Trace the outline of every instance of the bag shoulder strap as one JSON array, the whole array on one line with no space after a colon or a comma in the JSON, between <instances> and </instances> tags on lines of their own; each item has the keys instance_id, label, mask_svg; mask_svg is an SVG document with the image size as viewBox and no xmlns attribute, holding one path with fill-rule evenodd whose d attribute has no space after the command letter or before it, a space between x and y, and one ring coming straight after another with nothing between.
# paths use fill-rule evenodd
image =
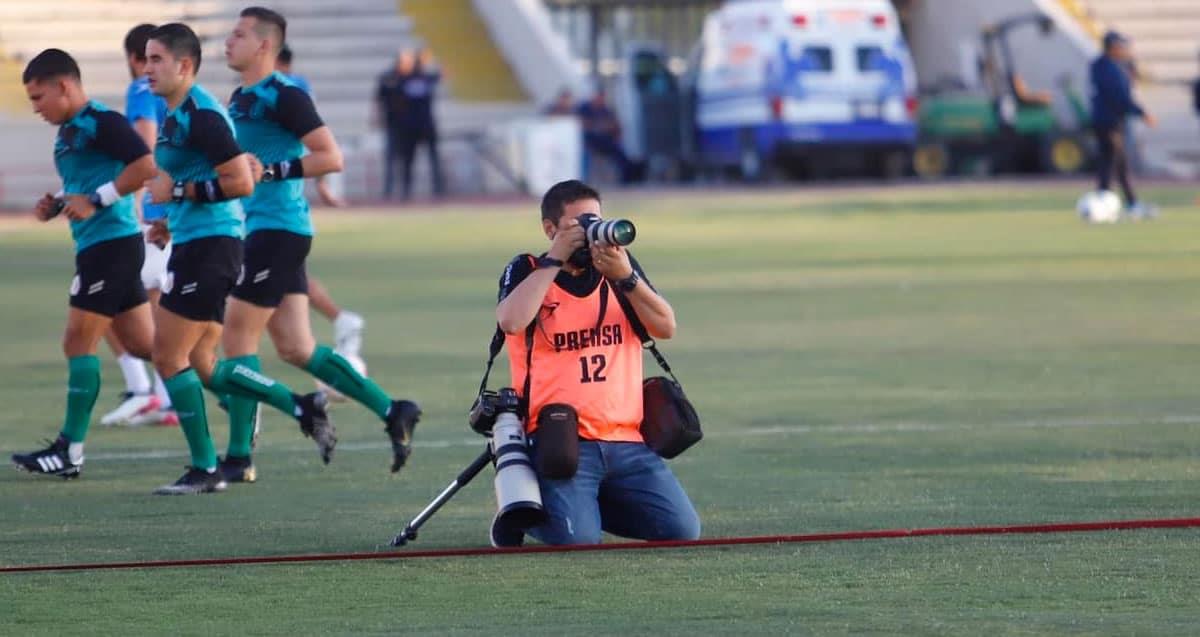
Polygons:
<instances>
[{"instance_id":1,"label":"bag shoulder strap","mask_svg":"<svg viewBox=\"0 0 1200 637\"><path fill-rule=\"evenodd\" d=\"M676 384L680 384L666 358L657 347L655 341L651 338L642 322L636 313L626 295L614 286L612 290L617 299L618 303L644 348L649 350L658 364L671 378Z\"/></svg>"}]
</instances>

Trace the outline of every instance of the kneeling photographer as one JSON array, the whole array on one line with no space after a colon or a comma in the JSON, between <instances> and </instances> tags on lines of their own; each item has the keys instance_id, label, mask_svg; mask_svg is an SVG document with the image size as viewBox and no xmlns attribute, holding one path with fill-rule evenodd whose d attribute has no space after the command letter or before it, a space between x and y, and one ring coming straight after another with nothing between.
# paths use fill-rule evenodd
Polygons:
<instances>
[{"instance_id":1,"label":"kneeling photographer","mask_svg":"<svg viewBox=\"0 0 1200 637\"><path fill-rule=\"evenodd\" d=\"M552 244L543 256L519 255L507 266L501 278L496 317L508 345L512 381L527 406L526 428L547 521L527 530L534 538L551 545L599 543L602 530L623 537L650 540L690 540L700 536L700 522L691 501L662 458L647 446L640 430L643 417L643 355L640 341L618 297L618 291L651 338L668 340L676 330L673 308L653 289L639 266L620 245L632 241L633 227L627 222L600 222L601 200L599 193L580 181L561 181L546 192L541 204L542 227ZM493 528L493 542L499 545L520 545L524 532L519 528ZM598 232L628 236L589 243L583 225L603 224Z\"/></svg>"}]
</instances>

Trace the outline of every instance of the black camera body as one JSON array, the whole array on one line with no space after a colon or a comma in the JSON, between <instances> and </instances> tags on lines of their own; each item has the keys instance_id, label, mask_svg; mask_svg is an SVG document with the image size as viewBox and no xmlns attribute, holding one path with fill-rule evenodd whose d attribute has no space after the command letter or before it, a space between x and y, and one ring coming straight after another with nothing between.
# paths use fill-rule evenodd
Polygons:
<instances>
[{"instance_id":1,"label":"black camera body","mask_svg":"<svg viewBox=\"0 0 1200 637\"><path fill-rule=\"evenodd\" d=\"M472 430L484 436L490 436L498 416L503 413L521 414L521 400L515 389L506 387L497 391L487 390L482 391L473 404L468 415L468 423Z\"/></svg>"},{"instance_id":2,"label":"black camera body","mask_svg":"<svg viewBox=\"0 0 1200 637\"><path fill-rule=\"evenodd\" d=\"M636 236L636 228L631 221L624 219L618 219L604 220L598 215L591 213L584 213L577 217L578 224L583 228L588 245L577 249L568 260L573 266L584 268L591 264L590 245L609 246L626 246L631 244Z\"/></svg>"}]
</instances>

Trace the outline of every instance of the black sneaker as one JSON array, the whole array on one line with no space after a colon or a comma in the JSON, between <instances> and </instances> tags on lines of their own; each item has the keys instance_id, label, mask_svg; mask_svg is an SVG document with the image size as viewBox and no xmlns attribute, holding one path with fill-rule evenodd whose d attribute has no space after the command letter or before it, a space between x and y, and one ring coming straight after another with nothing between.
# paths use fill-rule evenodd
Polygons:
<instances>
[{"instance_id":1,"label":"black sneaker","mask_svg":"<svg viewBox=\"0 0 1200 637\"><path fill-rule=\"evenodd\" d=\"M321 458L326 465L330 462L337 442L336 433L333 423L329 420L326 409L328 403L323 393L314 392L295 398L299 413L297 415L302 433L316 442Z\"/></svg>"},{"instance_id":2,"label":"black sneaker","mask_svg":"<svg viewBox=\"0 0 1200 637\"><path fill-rule=\"evenodd\" d=\"M391 441L394 457L390 472L398 472L405 464L411 453L411 443L413 433L422 413L419 407L416 403L406 400L394 401L387 414L385 430Z\"/></svg>"},{"instance_id":3,"label":"black sneaker","mask_svg":"<svg viewBox=\"0 0 1200 637\"><path fill-rule=\"evenodd\" d=\"M25 454L14 454L10 457L18 469L38 474L59 476L65 479L79 478L84 459L81 443L77 451L78 458L72 459L71 444L61 435L51 443L46 448Z\"/></svg>"},{"instance_id":4,"label":"black sneaker","mask_svg":"<svg viewBox=\"0 0 1200 637\"><path fill-rule=\"evenodd\" d=\"M219 470L212 472L189 466L187 472L174 483L162 486L155 490L153 494L162 495L180 495L214 493L226 490L227 483Z\"/></svg>"},{"instance_id":5,"label":"black sneaker","mask_svg":"<svg viewBox=\"0 0 1200 637\"><path fill-rule=\"evenodd\" d=\"M231 483L252 483L256 481L257 477L256 469L252 462L252 458L249 456L242 457L238 456L228 456L219 462L218 469L226 482Z\"/></svg>"}]
</instances>

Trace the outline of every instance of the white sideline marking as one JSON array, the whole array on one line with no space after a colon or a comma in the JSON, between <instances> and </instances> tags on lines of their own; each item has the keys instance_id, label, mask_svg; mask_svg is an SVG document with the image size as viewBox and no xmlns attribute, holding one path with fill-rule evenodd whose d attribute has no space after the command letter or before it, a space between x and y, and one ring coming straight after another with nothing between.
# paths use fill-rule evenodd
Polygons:
<instances>
[{"instance_id":1,"label":"white sideline marking","mask_svg":"<svg viewBox=\"0 0 1200 637\"><path fill-rule=\"evenodd\" d=\"M1137 421L1127 419L1104 421L1074 420L1037 420L973 424L896 423L886 424L856 423L823 426L805 425L786 425L744 428L739 430L722 430L705 434L706 438L732 438L737 437L812 434L865 433L929 433L959 431L965 432L987 429L1058 429L1200 424L1200 416L1172 415ZM189 456L185 449L96 453L88 455L91 460L145 460L183 458ZM485 443L483 436L453 440L429 441L414 441L413 446L419 449L440 449L466 447L483 447ZM352 452L390 450L390 444L383 442L361 442L338 444L336 452ZM312 446L290 445L268 448L272 453L316 453Z\"/></svg>"}]
</instances>

